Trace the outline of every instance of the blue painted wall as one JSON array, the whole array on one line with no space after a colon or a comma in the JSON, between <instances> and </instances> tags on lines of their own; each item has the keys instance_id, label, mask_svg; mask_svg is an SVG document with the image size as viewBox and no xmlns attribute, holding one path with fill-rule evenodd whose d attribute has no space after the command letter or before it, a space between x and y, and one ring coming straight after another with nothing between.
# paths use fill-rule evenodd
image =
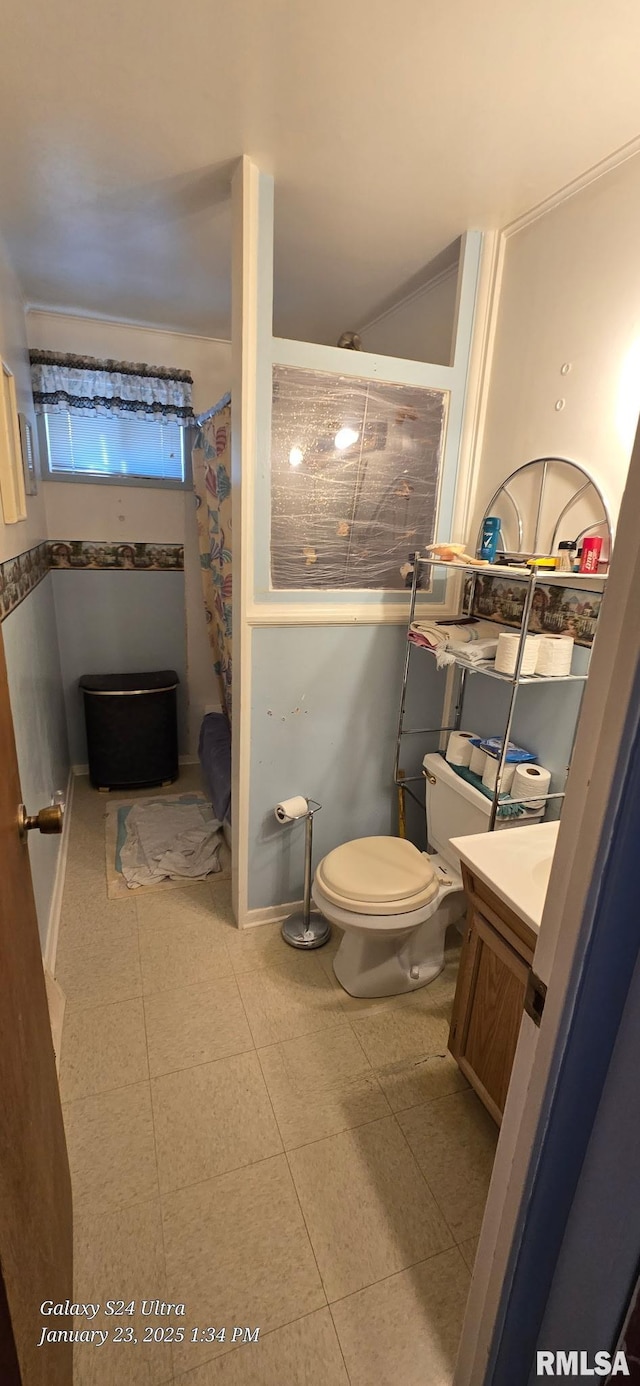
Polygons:
<instances>
[{"instance_id":1,"label":"blue painted wall","mask_svg":"<svg viewBox=\"0 0 640 1386\"><path fill-rule=\"evenodd\" d=\"M90 571L57 570L52 575L71 761L73 765L86 764L87 756L83 706L77 680L84 674L140 672L170 668L176 669L181 681L178 700L179 738L180 751L186 752L187 742L186 630L184 574L180 572Z\"/></svg>"},{"instance_id":2,"label":"blue painted wall","mask_svg":"<svg viewBox=\"0 0 640 1386\"><path fill-rule=\"evenodd\" d=\"M275 821L273 807L280 799L301 793L324 804L314 823L314 861L340 843L359 836L396 832L397 806L392 774L406 628L394 624L314 627L262 627L253 629L252 765L250 804L250 909L277 905L302 897L304 826L283 827ZM414 658L406 725L439 724L445 678L436 671L434 660ZM405 767L410 773L426 750L437 747L435 739L409 738ZM411 824L419 846L424 846L424 820L417 808Z\"/></svg>"}]
</instances>

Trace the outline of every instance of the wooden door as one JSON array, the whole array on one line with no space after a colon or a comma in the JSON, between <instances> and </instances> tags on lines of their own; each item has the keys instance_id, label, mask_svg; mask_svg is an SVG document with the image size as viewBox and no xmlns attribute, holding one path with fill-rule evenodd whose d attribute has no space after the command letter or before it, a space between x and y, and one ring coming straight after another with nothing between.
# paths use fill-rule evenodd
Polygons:
<instances>
[{"instance_id":1,"label":"wooden door","mask_svg":"<svg viewBox=\"0 0 640 1386\"><path fill-rule=\"evenodd\" d=\"M39 1346L43 1327L70 1331L73 1322L67 1317L42 1317L40 1307L46 1299L60 1304L72 1299L72 1219L70 1179L27 846L19 836L17 818L21 795L2 637L0 628L0 1198L0 1378L3 1386L72 1386L72 1344L60 1341Z\"/></svg>"},{"instance_id":2,"label":"wooden door","mask_svg":"<svg viewBox=\"0 0 640 1386\"><path fill-rule=\"evenodd\" d=\"M449 1040L449 1047L460 1068L498 1124L502 1118L523 1012L529 965L483 916L471 908L460 963L460 970Z\"/></svg>"}]
</instances>

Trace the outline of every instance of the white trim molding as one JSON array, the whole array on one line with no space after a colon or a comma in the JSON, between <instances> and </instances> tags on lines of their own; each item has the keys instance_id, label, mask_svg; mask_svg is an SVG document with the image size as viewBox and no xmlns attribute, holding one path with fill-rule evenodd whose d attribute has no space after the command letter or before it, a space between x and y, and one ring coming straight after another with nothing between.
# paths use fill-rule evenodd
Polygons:
<instances>
[{"instance_id":1,"label":"white trim molding","mask_svg":"<svg viewBox=\"0 0 640 1386\"><path fill-rule=\"evenodd\" d=\"M386 320L415 300L427 296L443 283L457 275L458 271L457 261L453 261L431 277L422 281L380 310L369 320L358 327L358 333L362 334Z\"/></svg>"},{"instance_id":2,"label":"white trim molding","mask_svg":"<svg viewBox=\"0 0 640 1386\"><path fill-rule=\"evenodd\" d=\"M501 233L507 239L516 234L579 193L587 187L631 159L640 155L640 136L637 136L569 182L563 185L551 195L504 226Z\"/></svg>"},{"instance_id":3,"label":"white trim molding","mask_svg":"<svg viewBox=\"0 0 640 1386\"><path fill-rule=\"evenodd\" d=\"M236 559L234 570L234 734L232 738L232 898L235 921L241 928L248 913L250 776L251 772L251 628L247 618L254 588L254 525L253 518L258 439L257 422L261 363L270 356L272 335L274 179L262 173L248 156L243 156L234 174L232 184L233 245L232 264L232 518Z\"/></svg>"},{"instance_id":4,"label":"white trim molding","mask_svg":"<svg viewBox=\"0 0 640 1386\"><path fill-rule=\"evenodd\" d=\"M45 968L55 979L55 966L68 853L75 770L71 768L68 778L66 790L63 828L59 843L59 848L49 913L43 958Z\"/></svg>"},{"instance_id":5,"label":"white trim molding","mask_svg":"<svg viewBox=\"0 0 640 1386\"><path fill-rule=\"evenodd\" d=\"M304 901L299 900L275 906L251 909L246 912L244 921L240 927L244 929L262 926L262 925L282 923L290 914L302 910Z\"/></svg>"},{"instance_id":6,"label":"white trim molding","mask_svg":"<svg viewBox=\"0 0 640 1386\"><path fill-rule=\"evenodd\" d=\"M328 601L325 605L310 605L302 600L298 603L286 604L252 603L247 612L247 621L251 627L275 626L380 625L407 625L410 595L407 591L406 601L398 601L385 605L381 602L368 605L355 603L342 605ZM423 604L419 600L417 611L430 620L440 620L450 616L455 609L455 602L433 603L425 600Z\"/></svg>"}]
</instances>

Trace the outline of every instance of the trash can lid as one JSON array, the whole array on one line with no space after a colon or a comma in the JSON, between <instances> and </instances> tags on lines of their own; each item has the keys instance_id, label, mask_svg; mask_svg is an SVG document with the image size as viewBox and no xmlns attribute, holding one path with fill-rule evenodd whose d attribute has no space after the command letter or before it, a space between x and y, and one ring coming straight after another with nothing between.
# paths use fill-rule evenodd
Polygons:
<instances>
[{"instance_id":1,"label":"trash can lid","mask_svg":"<svg viewBox=\"0 0 640 1386\"><path fill-rule=\"evenodd\" d=\"M79 687L82 691L94 694L130 694L167 691L174 689L179 683L179 678L175 669L140 673L94 675L83 675L79 680Z\"/></svg>"}]
</instances>

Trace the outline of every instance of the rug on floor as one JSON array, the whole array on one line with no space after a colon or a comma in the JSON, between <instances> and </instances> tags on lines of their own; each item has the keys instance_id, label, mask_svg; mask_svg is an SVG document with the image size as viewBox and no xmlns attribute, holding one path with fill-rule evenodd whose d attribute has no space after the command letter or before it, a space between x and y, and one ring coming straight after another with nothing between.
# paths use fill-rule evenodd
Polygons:
<instances>
[{"instance_id":1,"label":"rug on floor","mask_svg":"<svg viewBox=\"0 0 640 1386\"><path fill-rule=\"evenodd\" d=\"M197 793L162 795L156 798L138 798L112 800L107 804L106 819L106 857L107 893L110 900L146 893L178 888L184 889L193 884L201 884L201 880L183 876L167 876L155 883L129 887L122 871L122 851L127 838L127 820L132 809L140 804L172 808L178 805L194 807L211 812L211 807L204 795ZM230 878L230 853L226 843L222 839L218 856L221 869L208 875L207 879L216 882Z\"/></svg>"}]
</instances>

